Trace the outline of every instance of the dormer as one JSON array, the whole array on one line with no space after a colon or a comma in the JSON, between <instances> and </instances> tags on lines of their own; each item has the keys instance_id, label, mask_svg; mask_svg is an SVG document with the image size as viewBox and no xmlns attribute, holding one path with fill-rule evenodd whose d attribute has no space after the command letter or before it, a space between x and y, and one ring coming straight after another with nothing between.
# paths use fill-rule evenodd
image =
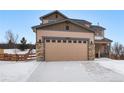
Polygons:
<instances>
[{"instance_id":1,"label":"dormer","mask_svg":"<svg viewBox=\"0 0 124 93\"><path fill-rule=\"evenodd\" d=\"M54 11L41 17L40 18L41 22L42 20L42 24L44 24L54 22L65 19L67 19L67 17L60 12L56 10L57 11Z\"/></svg>"},{"instance_id":2,"label":"dormer","mask_svg":"<svg viewBox=\"0 0 124 93\"><path fill-rule=\"evenodd\" d=\"M104 31L106 29L102 27L97 25L92 25L91 28L92 29L95 31L95 39L98 40L105 38L104 37Z\"/></svg>"}]
</instances>

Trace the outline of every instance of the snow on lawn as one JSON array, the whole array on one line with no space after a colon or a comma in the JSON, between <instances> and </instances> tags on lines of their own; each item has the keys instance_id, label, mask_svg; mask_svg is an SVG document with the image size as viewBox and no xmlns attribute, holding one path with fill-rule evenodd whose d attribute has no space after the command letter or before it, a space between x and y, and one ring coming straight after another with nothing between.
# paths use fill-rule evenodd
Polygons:
<instances>
[{"instance_id":1,"label":"snow on lawn","mask_svg":"<svg viewBox=\"0 0 124 93\"><path fill-rule=\"evenodd\" d=\"M24 50L26 51L21 51L18 49L4 49L4 53L13 54L17 53L18 54L23 54L28 53L29 49ZM32 51L32 53L35 53L36 52L34 48Z\"/></svg>"},{"instance_id":2,"label":"snow on lawn","mask_svg":"<svg viewBox=\"0 0 124 93\"><path fill-rule=\"evenodd\" d=\"M101 59L96 59L95 62L102 66L106 68L111 69L111 70L124 75L124 60L114 60L106 58L99 58Z\"/></svg>"},{"instance_id":3,"label":"snow on lawn","mask_svg":"<svg viewBox=\"0 0 124 93\"><path fill-rule=\"evenodd\" d=\"M15 62L0 61L0 81L3 82L7 82L12 81L17 82L26 81L31 74L37 67L40 63L36 62L37 61L33 62L35 61L27 62L23 62L19 61L21 62L17 62L13 61Z\"/></svg>"}]
</instances>

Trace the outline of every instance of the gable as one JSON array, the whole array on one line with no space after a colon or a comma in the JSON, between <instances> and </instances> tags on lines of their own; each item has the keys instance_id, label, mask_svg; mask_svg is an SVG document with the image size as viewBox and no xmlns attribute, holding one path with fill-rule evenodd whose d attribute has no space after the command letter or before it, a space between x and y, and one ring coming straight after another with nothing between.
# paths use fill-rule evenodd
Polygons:
<instances>
[{"instance_id":1,"label":"gable","mask_svg":"<svg viewBox=\"0 0 124 93\"><path fill-rule=\"evenodd\" d=\"M81 32L92 32L93 34L93 32L76 24L72 23L68 21L63 21L65 22L62 22L55 24L50 25L39 28L36 29L48 30L61 31L68 31ZM69 30L66 29L67 25L69 28Z\"/></svg>"},{"instance_id":2,"label":"gable","mask_svg":"<svg viewBox=\"0 0 124 93\"><path fill-rule=\"evenodd\" d=\"M52 14L48 16L43 17L43 19L66 19L66 18L58 13L53 13L55 14Z\"/></svg>"},{"instance_id":3,"label":"gable","mask_svg":"<svg viewBox=\"0 0 124 93\"><path fill-rule=\"evenodd\" d=\"M67 17L58 11L54 11L50 13L39 18L41 19L43 24L55 21L60 20L67 19Z\"/></svg>"},{"instance_id":4,"label":"gable","mask_svg":"<svg viewBox=\"0 0 124 93\"><path fill-rule=\"evenodd\" d=\"M54 22L54 21L66 19L61 15L57 14L53 14L51 15L50 15L46 17L45 16L42 20L43 24L46 23Z\"/></svg>"}]
</instances>

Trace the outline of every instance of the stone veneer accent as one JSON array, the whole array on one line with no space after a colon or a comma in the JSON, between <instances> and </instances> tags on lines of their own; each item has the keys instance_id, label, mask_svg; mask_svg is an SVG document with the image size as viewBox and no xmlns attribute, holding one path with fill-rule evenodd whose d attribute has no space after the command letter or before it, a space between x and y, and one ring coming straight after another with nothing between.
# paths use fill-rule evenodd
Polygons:
<instances>
[{"instance_id":1,"label":"stone veneer accent","mask_svg":"<svg viewBox=\"0 0 124 93\"><path fill-rule=\"evenodd\" d=\"M36 43L36 60L39 61L43 61L44 59L44 43Z\"/></svg>"},{"instance_id":2,"label":"stone veneer accent","mask_svg":"<svg viewBox=\"0 0 124 93\"><path fill-rule=\"evenodd\" d=\"M89 51L88 56L89 61L90 60L94 60L95 56L95 45L93 44L89 44L88 51L89 49L88 53Z\"/></svg>"}]
</instances>

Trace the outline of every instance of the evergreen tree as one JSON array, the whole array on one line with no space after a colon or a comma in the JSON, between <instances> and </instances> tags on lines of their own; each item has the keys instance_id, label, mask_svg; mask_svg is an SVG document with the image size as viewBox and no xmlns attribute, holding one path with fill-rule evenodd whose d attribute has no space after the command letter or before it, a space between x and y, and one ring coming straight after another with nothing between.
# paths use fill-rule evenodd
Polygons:
<instances>
[{"instance_id":1,"label":"evergreen tree","mask_svg":"<svg viewBox=\"0 0 124 93\"><path fill-rule=\"evenodd\" d=\"M23 50L27 49L27 43L26 45L27 41L24 36L20 41L21 43L20 48L19 46L20 50L25 51Z\"/></svg>"}]
</instances>

